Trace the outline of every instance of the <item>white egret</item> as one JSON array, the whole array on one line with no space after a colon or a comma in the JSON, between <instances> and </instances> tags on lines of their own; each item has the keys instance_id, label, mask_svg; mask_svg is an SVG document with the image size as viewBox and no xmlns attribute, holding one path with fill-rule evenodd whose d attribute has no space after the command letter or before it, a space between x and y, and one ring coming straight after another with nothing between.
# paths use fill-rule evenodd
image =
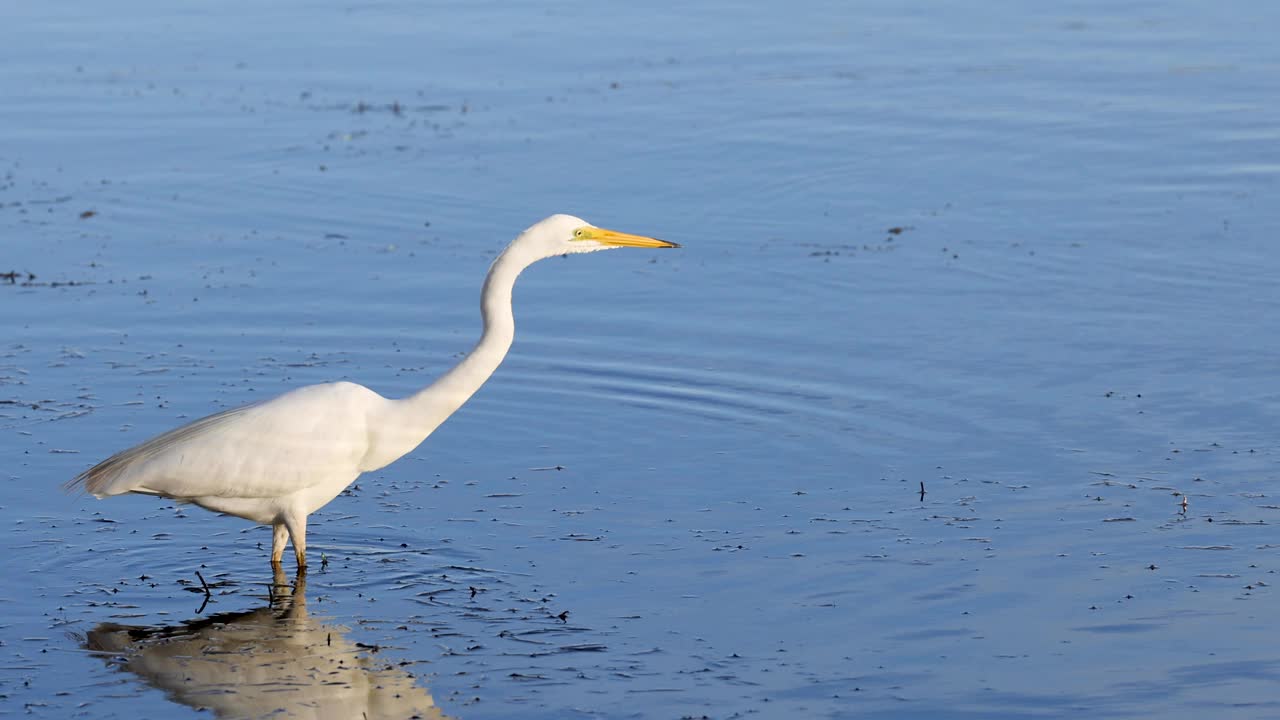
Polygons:
<instances>
[{"instance_id":1,"label":"white egret","mask_svg":"<svg viewBox=\"0 0 1280 720\"><path fill-rule=\"evenodd\" d=\"M380 469L413 450L481 387L505 357L514 338L512 291L518 275L530 264L549 257L624 247L667 248L678 244L599 228L575 217L560 214L543 219L520 234L494 261L485 279L481 296L483 334L470 353L439 379L408 398L388 399L358 384L338 382L302 387L266 401L221 412L178 428L116 454L75 477L66 488L82 488L99 498L129 493L159 496L273 526L272 563L279 566L287 540L291 540L299 569L305 569L307 516L333 499L363 473Z\"/></svg>"}]
</instances>

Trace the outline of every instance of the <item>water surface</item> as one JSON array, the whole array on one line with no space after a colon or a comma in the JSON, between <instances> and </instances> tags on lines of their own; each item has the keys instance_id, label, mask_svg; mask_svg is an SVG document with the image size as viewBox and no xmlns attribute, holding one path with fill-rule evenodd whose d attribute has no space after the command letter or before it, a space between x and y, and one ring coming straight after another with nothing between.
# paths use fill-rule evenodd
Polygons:
<instances>
[{"instance_id":1,"label":"water surface","mask_svg":"<svg viewBox=\"0 0 1280 720\"><path fill-rule=\"evenodd\" d=\"M287 3L194 9L144 2L9 7L0 110L0 270L20 273L0 289L0 448L10 460L0 485L4 588L0 589L0 713L60 717L261 717L267 695L297 718L323 707L402 717L378 687L447 717L1261 717L1276 714L1280 655L1268 641L1276 566L1277 352L1280 119L1276 8L1257 1L1222 10L1197 3L952 4L802 2L745 11L732 3L607 8L592 4ZM143 497L102 502L59 494L58 485L110 453L192 418L313 382L350 378L390 396L411 392L454 363L478 333L477 291L488 262L515 232L553 211L684 243L680 252L619 252L543 262L524 275L516 295L519 337L507 362L479 394L410 457L366 478L311 519L310 550L324 558L298 597L266 567L269 530ZM217 655L175 684L166 653L207 656L207 648L265 667L263 695L231 689ZM287 678L341 664L334 696L299 695Z\"/></svg>"}]
</instances>

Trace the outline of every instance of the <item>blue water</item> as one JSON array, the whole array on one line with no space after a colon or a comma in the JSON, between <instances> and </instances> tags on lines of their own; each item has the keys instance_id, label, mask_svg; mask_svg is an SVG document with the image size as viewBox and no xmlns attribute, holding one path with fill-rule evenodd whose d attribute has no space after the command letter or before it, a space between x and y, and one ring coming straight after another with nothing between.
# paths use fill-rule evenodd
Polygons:
<instances>
[{"instance_id":1,"label":"blue water","mask_svg":"<svg viewBox=\"0 0 1280 720\"><path fill-rule=\"evenodd\" d=\"M1279 271L1280 11L1274 4L1128 3L830 3L657 5L233 2L205 8L130 2L7 5L0 87L0 270L21 273L0 288L0 448L10 461L0 476L0 714L93 718L282 716L459 717L1257 718L1279 714L1280 652L1268 641L1276 576ZM555 211L684 244L677 252L630 251L546 261L527 272L516 292L518 339L506 363L478 395L410 457L366 478L311 519L310 547L327 561L307 578L304 613L268 572L269 530L146 497L98 501L61 494L59 484L111 453L195 417L313 382L350 378L390 396L413 391L450 366L478 334L477 290L489 261L518 230ZM232 667L275 667L250 692Z\"/></svg>"}]
</instances>

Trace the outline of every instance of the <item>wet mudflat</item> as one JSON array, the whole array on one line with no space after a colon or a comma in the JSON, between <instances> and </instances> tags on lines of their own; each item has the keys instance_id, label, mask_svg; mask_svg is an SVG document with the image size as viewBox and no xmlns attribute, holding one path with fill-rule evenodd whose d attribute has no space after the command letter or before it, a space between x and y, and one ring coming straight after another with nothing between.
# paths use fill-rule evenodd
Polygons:
<instances>
[{"instance_id":1,"label":"wet mudflat","mask_svg":"<svg viewBox=\"0 0 1280 720\"><path fill-rule=\"evenodd\" d=\"M45 717L851 717L1264 717L1280 713L1280 653L1271 642L1277 576L1280 254L1276 9L1259 2L1226 14L1198 4L955 7L804 3L746 13L719 3L651 9L594 6L230 4L208 12L141 3L13 9L0 112L0 322L0 480L0 714ZM352 379L389 396L409 393L449 367L477 336L479 283L494 254L523 226L556 211L685 244L662 255L619 253L545 261L516 288L517 342L487 387L406 460L366 477L312 518L306 587L269 571L270 529L149 498L69 498L58 486L108 454L193 418L312 382Z\"/></svg>"}]
</instances>

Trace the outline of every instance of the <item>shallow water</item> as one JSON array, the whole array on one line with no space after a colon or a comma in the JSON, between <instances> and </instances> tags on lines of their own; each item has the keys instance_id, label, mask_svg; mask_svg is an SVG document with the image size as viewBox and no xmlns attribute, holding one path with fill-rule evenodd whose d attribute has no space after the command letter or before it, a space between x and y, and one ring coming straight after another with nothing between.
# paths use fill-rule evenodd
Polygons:
<instances>
[{"instance_id":1,"label":"shallow water","mask_svg":"<svg viewBox=\"0 0 1280 720\"><path fill-rule=\"evenodd\" d=\"M747 12L728 2L666 7L387 3L351 7L291 1L203 10L147 3L10 6L0 116L0 271L24 272L0 288L0 448L10 460L1 485L0 715L103 717L295 716L585 717L1261 717L1280 713L1280 653L1271 642L1280 384L1277 374L1280 76L1274 4L1078 3L1030 10L1025 4L795 3ZM478 284L491 257L519 229L556 210L685 244L679 252L632 251L548 261L528 271L517 292L518 342L482 392L407 459L369 476L311 519L311 553L324 557L300 597L274 584L265 560L270 530L143 497L101 502L59 494L58 485L110 453L194 417L312 382L351 378L390 396L410 392L449 366L476 336ZM246 686L243 667L266 668Z\"/></svg>"}]
</instances>

